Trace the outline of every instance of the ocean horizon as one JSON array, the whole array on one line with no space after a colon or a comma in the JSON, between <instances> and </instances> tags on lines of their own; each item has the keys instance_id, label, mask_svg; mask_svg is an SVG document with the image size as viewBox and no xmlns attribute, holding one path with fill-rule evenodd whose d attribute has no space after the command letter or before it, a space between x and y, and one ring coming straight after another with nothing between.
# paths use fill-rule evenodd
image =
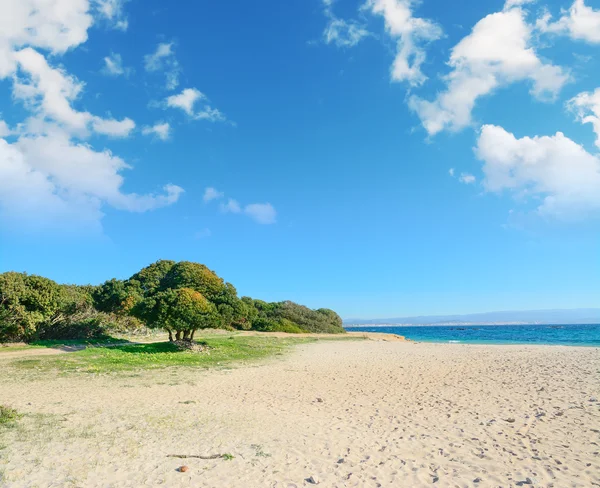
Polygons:
<instances>
[{"instance_id":1,"label":"ocean horizon","mask_svg":"<svg viewBox=\"0 0 600 488\"><path fill-rule=\"evenodd\" d=\"M376 332L400 335L416 342L482 344L507 345L511 344L534 345L552 345L600 347L600 324L536 324L500 325L471 324L467 325L427 325L354 326L344 326L348 330L354 332Z\"/></svg>"}]
</instances>

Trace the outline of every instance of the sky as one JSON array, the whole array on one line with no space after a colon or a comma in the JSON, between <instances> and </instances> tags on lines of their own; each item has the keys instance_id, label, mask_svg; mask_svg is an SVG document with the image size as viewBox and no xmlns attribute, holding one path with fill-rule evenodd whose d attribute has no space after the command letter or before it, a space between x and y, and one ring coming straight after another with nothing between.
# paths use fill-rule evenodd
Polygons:
<instances>
[{"instance_id":1,"label":"sky","mask_svg":"<svg viewBox=\"0 0 600 488\"><path fill-rule=\"evenodd\" d=\"M361 318L600 306L600 19L600 0L461 0L278 0L218 2L199 0L4 0L0 25L0 272L11 270L43 275L64 283L97 284L114 277L124 279L158 259L201 261L237 287L239 294L271 301L290 299L314 308L331 307L346 318Z\"/></svg>"}]
</instances>

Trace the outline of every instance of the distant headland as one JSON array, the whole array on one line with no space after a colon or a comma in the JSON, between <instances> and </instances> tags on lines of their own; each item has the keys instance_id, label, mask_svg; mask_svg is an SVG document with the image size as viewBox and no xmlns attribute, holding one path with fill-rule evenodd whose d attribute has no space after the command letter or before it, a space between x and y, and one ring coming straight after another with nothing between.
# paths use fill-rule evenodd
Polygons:
<instances>
[{"instance_id":1,"label":"distant headland","mask_svg":"<svg viewBox=\"0 0 600 488\"><path fill-rule=\"evenodd\" d=\"M437 326L460 325L523 325L546 324L566 325L573 324L600 324L600 308L584 308L578 309L533 310L527 311L505 311L468 314L401 317L377 319L344 319L344 327L375 326Z\"/></svg>"}]
</instances>

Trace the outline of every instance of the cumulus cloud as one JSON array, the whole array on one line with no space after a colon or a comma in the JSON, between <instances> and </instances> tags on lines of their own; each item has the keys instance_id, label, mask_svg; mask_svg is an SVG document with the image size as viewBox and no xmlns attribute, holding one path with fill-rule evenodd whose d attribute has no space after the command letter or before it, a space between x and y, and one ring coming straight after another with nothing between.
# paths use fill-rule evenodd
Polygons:
<instances>
[{"instance_id":1,"label":"cumulus cloud","mask_svg":"<svg viewBox=\"0 0 600 488\"><path fill-rule=\"evenodd\" d=\"M170 124L167 122L159 122L152 126L145 126L142 130L143 135L153 136L163 141L168 140L170 136L171 130Z\"/></svg>"},{"instance_id":2,"label":"cumulus cloud","mask_svg":"<svg viewBox=\"0 0 600 488\"><path fill-rule=\"evenodd\" d=\"M570 100L567 105L572 111L576 113L580 121L585 124L591 124L594 131L597 137L596 142L596 146L600 147L600 88L598 88L593 92L582 92Z\"/></svg>"},{"instance_id":3,"label":"cumulus cloud","mask_svg":"<svg viewBox=\"0 0 600 488\"><path fill-rule=\"evenodd\" d=\"M25 76L17 77L14 82L13 89L14 98L22 100L30 110L36 113L39 117L57 122L72 131L80 135L85 135L90 128L99 133L115 137L127 137L135 127L135 123L129 118L119 121L111 119L104 119L86 112L78 111L72 107L72 102L78 98L83 89L83 84L63 70L51 67L43 55L31 48L25 48L15 53L14 57Z\"/></svg>"},{"instance_id":4,"label":"cumulus cloud","mask_svg":"<svg viewBox=\"0 0 600 488\"><path fill-rule=\"evenodd\" d=\"M594 44L600 43L600 10L596 10L585 5L585 0L575 0L568 11L563 11L561 17L553 23L551 14L547 12L537 22L536 27L543 32L567 35L573 39L578 40L582 40Z\"/></svg>"},{"instance_id":5,"label":"cumulus cloud","mask_svg":"<svg viewBox=\"0 0 600 488\"><path fill-rule=\"evenodd\" d=\"M564 220L574 220L600 214L600 158L588 152L581 146L559 132L552 136L541 136L517 138L502 127L486 124L481 131L475 152L478 158L483 161L484 187L491 192L508 192L521 201L533 200L537 206L536 212L543 217Z\"/></svg>"},{"instance_id":6,"label":"cumulus cloud","mask_svg":"<svg viewBox=\"0 0 600 488\"><path fill-rule=\"evenodd\" d=\"M121 172L130 168L124 161L107 150L96 151L86 144L74 142L64 130L56 129L48 134L23 136L11 144L0 138L0 214L5 219L27 222L43 223L48 226L82 224L98 227L103 214L102 207L108 205L118 209L135 212L143 212L172 204L178 200L184 190L175 185L166 185L161 194L143 195L123 192L121 188L124 182Z\"/></svg>"},{"instance_id":7,"label":"cumulus cloud","mask_svg":"<svg viewBox=\"0 0 600 488\"><path fill-rule=\"evenodd\" d=\"M196 102L207 98L202 92L201 92L195 88L186 88L179 94L170 96L165 100L168 107L181 109L190 116L194 116L194 106Z\"/></svg>"},{"instance_id":8,"label":"cumulus cloud","mask_svg":"<svg viewBox=\"0 0 600 488\"><path fill-rule=\"evenodd\" d=\"M179 109L183 110L188 116L198 120L207 120L214 122L225 121L226 117L217 109L213 108L207 104L208 100L206 96L196 88L185 88L180 94L167 97L165 103L167 107ZM196 110L196 106L200 102L204 102L202 107Z\"/></svg>"},{"instance_id":9,"label":"cumulus cloud","mask_svg":"<svg viewBox=\"0 0 600 488\"><path fill-rule=\"evenodd\" d=\"M94 132L112 137L128 137L135 127L135 122L128 118L122 120L104 119L92 115L91 122Z\"/></svg>"},{"instance_id":10,"label":"cumulus cloud","mask_svg":"<svg viewBox=\"0 0 600 488\"><path fill-rule=\"evenodd\" d=\"M165 87L169 90L175 90L179 84L179 77L181 72L181 68L177 59L176 58L174 48L174 42L168 43L159 43L156 49L153 53L149 54L144 57L144 67L147 72L152 72L163 71L165 75L166 81Z\"/></svg>"},{"instance_id":11,"label":"cumulus cloud","mask_svg":"<svg viewBox=\"0 0 600 488\"><path fill-rule=\"evenodd\" d=\"M51 2L44 0L2 0L2 15L0 15L0 79L13 74L16 69L16 61L13 53L24 46L45 49L56 55L62 54L86 41L88 36L87 31L93 22L93 18L89 11L89 0L55 0Z\"/></svg>"},{"instance_id":12,"label":"cumulus cloud","mask_svg":"<svg viewBox=\"0 0 600 488\"><path fill-rule=\"evenodd\" d=\"M0 216L3 221L11 221L18 227L61 229L87 228L99 230L105 206L132 212L142 212L173 204L181 195L184 189L172 184L165 185L160 192L142 195L123 191L124 180L123 173L130 168L123 160L106 149L97 150L83 140L93 133L115 137L127 137L135 128L135 122L127 117L122 119L104 118L86 111L77 110L74 105L83 93L85 85L61 67L51 66L42 50L53 55L53 62L61 55L85 42L89 28L98 16L117 22L122 18L122 1L86 0L4 0L0 20L0 79L9 78L12 82L13 99L22 103L31 115L14 130L0 123ZM9 143L8 136L16 139Z\"/></svg>"},{"instance_id":13,"label":"cumulus cloud","mask_svg":"<svg viewBox=\"0 0 600 488\"><path fill-rule=\"evenodd\" d=\"M204 202L211 202L209 201L220 199L224 197L224 193L219 191L216 189L212 187L207 187L205 190L203 198Z\"/></svg>"},{"instance_id":14,"label":"cumulus cloud","mask_svg":"<svg viewBox=\"0 0 600 488\"><path fill-rule=\"evenodd\" d=\"M12 130L11 130L6 122L2 120L0 120L0 138L4 138L12 134Z\"/></svg>"},{"instance_id":15,"label":"cumulus cloud","mask_svg":"<svg viewBox=\"0 0 600 488\"><path fill-rule=\"evenodd\" d=\"M427 78L421 71L421 67L426 59L425 45L442 37L442 29L434 21L413 16L414 0L368 0L365 8L369 9L372 13L383 17L387 31L393 38L397 39L397 51L391 72L392 80L397 81L405 81L414 86L420 86Z\"/></svg>"},{"instance_id":16,"label":"cumulus cloud","mask_svg":"<svg viewBox=\"0 0 600 488\"><path fill-rule=\"evenodd\" d=\"M473 110L478 99L491 93L499 87L522 81L528 81L532 84L531 93L539 99L553 99L569 79L569 75L560 67L541 61L532 45L532 26L527 23L525 17L526 13L518 6L521 2L508 2L505 10L488 15L477 23L470 34L461 40L452 50L448 64L452 70L445 78L446 87L432 102L413 95L409 100L409 106L420 118L428 134L433 135L446 129L454 131L460 130L471 124Z\"/></svg>"}]
</instances>

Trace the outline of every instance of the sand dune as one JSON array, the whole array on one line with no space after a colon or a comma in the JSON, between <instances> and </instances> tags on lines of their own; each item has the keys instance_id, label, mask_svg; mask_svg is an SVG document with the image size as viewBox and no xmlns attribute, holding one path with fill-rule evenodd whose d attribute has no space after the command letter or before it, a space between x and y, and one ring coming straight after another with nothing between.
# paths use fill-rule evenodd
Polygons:
<instances>
[{"instance_id":1,"label":"sand dune","mask_svg":"<svg viewBox=\"0 0 600 488\"><path fill-rule=\"evenodd\" d=\"M594 348L441 345L367 341L363 342L325 342L298 347L292 353L255 365L230 370L204 371L177 369L108 376L72 375L43 380L32 373L21 373L21 378L0 373L0 400L30 414L22 422L22 428L5 431L0 438L0 485L10 487L139 487L143 486L196 487L312 487L315 480L322 487L461 487L466 486L495 487L531 486L563 488L600 486L600 351ZM208 454L231 453L233 460L170 459L167 454ZM184 474L175 470L185 463L190 469Z\"/></svg>"}]
</instances>

